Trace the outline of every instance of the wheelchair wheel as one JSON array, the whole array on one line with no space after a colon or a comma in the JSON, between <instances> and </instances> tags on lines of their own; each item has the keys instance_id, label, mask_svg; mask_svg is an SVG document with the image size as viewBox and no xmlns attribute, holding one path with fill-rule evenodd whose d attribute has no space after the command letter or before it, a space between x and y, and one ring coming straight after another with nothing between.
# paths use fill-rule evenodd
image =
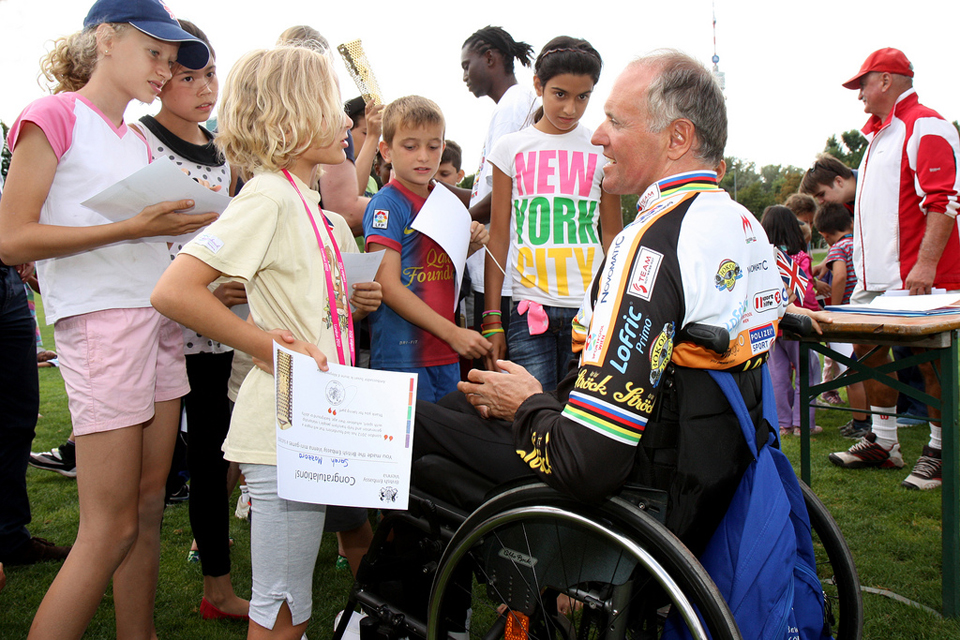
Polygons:
<instances>
[{"instance_id":1,"label":"wheelchair wheel","mask_svg":"<svg viewBox=\"0 0 960 640\"><path fill-rule=\"evenodd\" d=\"M826 598L826 615L831 628L833 637L839 640L861 640L864 612L859 580L853 557L839 528L828 510L807 485L800 482L811 523L818 575Z\"/></svg>"},{"instance_id":2,"label":"wheelchair wheel","mask_svg":"<svg viewBox=\"0 0 960 640\"><path fill-rule=\"evenodd\" d=\"M538 483L513 489L485 503L462 524L443 554L433 585L427 619L427 640L470 637L487 640L504 637L508 640L605 640L661 638L671 626L688 629L693 638L737 639L741 637L732 615L707 573L684 545L653 517L617 497L597 506L586 505Z\"/></svg>"}]
</instances>

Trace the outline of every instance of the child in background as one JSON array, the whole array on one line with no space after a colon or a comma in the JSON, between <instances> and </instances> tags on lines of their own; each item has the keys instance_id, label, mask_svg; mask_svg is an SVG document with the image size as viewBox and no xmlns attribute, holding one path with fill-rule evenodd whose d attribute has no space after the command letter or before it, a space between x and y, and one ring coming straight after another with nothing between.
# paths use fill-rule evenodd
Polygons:
<instances>
[{"instance_id":1,"label":"child in background","mask_svg":"<svg viewBox=\"0 0 960 640\"><path fill-rule=\"evenodd\" d=\"M376 280L382 284L384 306L370 315L371 331L371 368L418 373L418 399L435 402L455 389L460 379L458 357L480 358L491 346L478 332L459 327L455 321L455 270L444 250L430 237L410 227L435 185L431 183L439 167L444 145L444 118L439 108L433 101L417 96L408 96L391 102L384 111L381 155L392 164L395 178L372 198L364 216L363 223L367 252L385 251ZM471 224L470 253L486 243L486 229L474 220Z\"/></svg>"},{"instance_id":2,"label":"child in background","mask_svg":"<svg viewBox=\"0 0 960 640\"><path fill-rule=\"evenodd\" d=\"M462 163L462 150L458 143L450 139L446 140L439 168L435 177L437 181L453 186L457 186L463 178L465 174L461 167Z\"/></svg>"},{"instance_id":3,"label":"child in background","mask_svg":"<svg viewBox=\"0 0 960 640\"><path fill-rule=\"evenodd\" d=\"M229 463L224 459L221 447L229 428L230 408L227 392L234 350L182 326L190 391L184 399L187 422L187 466L190 476L189 516L203 575L204 588L199 610L203 618L246 617L249 603L234 594L230 576L228 480ZM209 119L218 97L219 88L214 51L206 35L189 21L180 20L182 28L205 43L210 51L210 59L204 69L192 70L177 64L172 70L172 77L160 92L161 109L158 115L141 117L142 132L156 160L174 162L191 177L215 190L234 195L236 179L213 142L213 135L199 124ZM229 307L247 301L242 283L232 282L218 286L213 294ZM170 246L170 261L175 258L184 243L176 242Z\"/></svg>"},{"instance_id":4,"label":"child in background","mask_svg":"<svg viewBox=\"0 0 960 640\"><path fill-rule=\"evenodd\" d=\"M770 353L769 366L775 394L781 436L788 434L800 435L800 411L803 404L799 392L799 375L791 376L795 372L799 373L799 345L797 341L777 339ZM771 243L790 257L806 275L810 266L810 257L804 250L805 244L799 221L790 209L780 205L766 207L760 222ZM802 300L796 300L796 305L813 312L819 311L811 277ZM809 358L810 385L818 384L820 379L820 364L818 358ZM815 409L810 407L810 434L822 433L822 427L815 425Z\"/></svg>"},{"instance_id":5,"label":"child in background","mask_svg":"<svg viewBox=\"0 0 960 640\"><path fill-rule=\"evenodd\" d=\"M603 149L590 143L592 131L579 125L603 66L598 52L586 41L561 35L546 44L535 62L534 88L543 102L533 126L501 137L487 157L493 166L489 256L486 260L483 335L493 346L485 361L488 371L509 351L511 361L525 367L549 391L554 389L573 359L571 332L574 317L611 241L622 228L619 197L601 191L604 161ZM501 291L505 270L512 278L512 303L507 335L502 326Z\"/></svg>"},{"instance_id":6,"label":"child in background","mask_svg":"<svg viewBox=\"0 0 960 640\"><path fill-rule=\"evenodd\" d=\"M324 522L325 506L283 500L277 494L275 422L275 385L272 368L274 338L282 339L288 348L313 356L321 370L327 370L327 358L348 365L352 364L353 337L347 285L340 252L357 252L350 229L340 215L318 209L320 194L310 188L320 165L343 163L349 119L344 114L329 59L306 47L282 47L248 53L236 63L227 79L216 142L228 161L248 180L218 221L183 249L156 286L151 300L159 311L204 335L252 355L259 362L242 383L223 450L228 460L239 462L251 497L251 549L253 580L248 638L301 638L312 612L312 577ZM252 322L244 322L217 300L207 285L222 276L240 279L246 285ZM350 300L360 317L379 305L380 287L376 283L355 284Z\"/></svg>"},{"instance_id":7,"label":"child in background","mask_svg":"<svg viewBox=\"0 0 960 640\"><path fill-rule=\"evenodd\" d=\"M830 248L823 263L832 275L832 290L829 304L834 305L848 304L857 281L853 260L853 221L848 209L841 203L825 203L816 214L814 223L820 234L829 244ZM841 432L844 437L859 439L871 430L872 424L868 414L861 412L854 412L850 421L841 427ZM855 409L867 409L866 393L862 382L847 386L847 394L850 406ZM853 355L852 345L844 343L835 343L830 345L832 349L849 357ZM837 375L842 374L846 367L836 362L838 369Z\"/></svg>"},{"instance_id":8,"label":"child in background","mask_svg":"<svg viewBox=\"0 0 960 640\"><path fill-rule=\"evenodd\" d=\"M9 146L14 151L0 212L0 260L9 265L37 260L48 324L52 322L76 441L80 525L76 543L41 604L32 625L29 638L81 638L112 578L117 637L155 638L153 614L158 572L164 491L180 415L180 398L188 392L181 329L155 312L148 303L151 290L170 261L165 243L123 241L192 232L216 219L214 214L189 215L174 213L194 206L191 200L153 204L129 220L113 223L80 203L149 164L150 152L142 137L127 126L122 117L130 100L151 103L169 79L175 62L192 69L204 68L210 55L204 43L182 30L166 6L157 0L128 3L100 0L88 11L82 32L60 39L43 63L43 73L55 86L53 94L28 105L9 131Z\"/></svg>"},{"instance_id":9,"label":"child in background","mask_svg":"<svg viewBox=\"0 0 960 640\"><path fill-rule=\"evenodd\" d=\"M353 122L353 126L350 131L353 139L353 146L355 154L355 165L357 173L359 195L370 197L380 188L372 174L373 165L377 154L381 132L382 116L383 105L372 102L366 104L362 96L358 96L346 102L344 106L346 114Z\"/></svg>"}]
</instances>

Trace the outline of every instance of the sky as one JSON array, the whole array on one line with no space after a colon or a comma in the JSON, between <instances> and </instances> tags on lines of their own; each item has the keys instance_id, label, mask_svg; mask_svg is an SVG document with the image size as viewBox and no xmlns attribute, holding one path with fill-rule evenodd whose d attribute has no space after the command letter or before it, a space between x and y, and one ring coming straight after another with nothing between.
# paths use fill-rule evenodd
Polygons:
<instances>
[{"instance_id":1,"label":"sky","mask_svg":"<svg viewBox=\"0 0 960 640\"><path fill-rule=\"evenodd\" d=\"M810 1L803 3L750 0L621 0L528 2L524 0L473 2L327 1L286 0L213 2L165 0L177 17L191 20L207 33L215 47L221 84L233 63L249 49L271 47L282 30L294 24L308 24L321 31L334 46L360 38L386 100L417 93L437 101L447 118L447 137L462 144L467 174L476 170L493 103L489 98L477 99L465 89L459 64L461 44L472 32L489 24L502 26L516 39L531 43L537 53L551 37L567 35L588 39L603 56L604 70L581 124L593 130L603 120L603 104L616 77L630 60L661 47L679 48L710 67L714 49L712 18L716 15L716 50L725 79L729 124L727 154L763 165L771 164L809 166L830 135L861 127L866 119L856 93L840 85L856 74L868 53L889 45L903 50L915 66L915 86L922 102L950 120L960 119L957 30L960 19L960 3L955 0L892 2L885 0ZM79 30L90 3L83 0L0 0L0 119L11 125L24 105L48 92L37 84L39 61L54 39ZM338 59L343 100L360 94ZM152 105L131 104L126 115L128 121L159 110L159 102ZM517 65L518 82L532 86L532 72Z\"/></svg>"}]
</instances>

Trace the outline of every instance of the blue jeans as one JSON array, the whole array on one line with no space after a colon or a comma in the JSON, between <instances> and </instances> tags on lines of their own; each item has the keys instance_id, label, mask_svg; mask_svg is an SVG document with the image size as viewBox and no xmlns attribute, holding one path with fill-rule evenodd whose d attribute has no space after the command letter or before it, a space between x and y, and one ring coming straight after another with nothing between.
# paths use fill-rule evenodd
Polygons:
<instances>
[{"instance_id":1,"label":"blue jeans","mask_svg":"<svg viewBox=\"0 0 960 640\"><path fill-rule=\"evenodd\" d=\"M26 483L26 474L39 408L39 396L35 328L35 323L29 309L23 284L14 267L0 266L0 563L17 555L31 538L26 528L31 519Z\"/></svg>"},{"instance_id":2,"label":"blue jeans","mask_svg":"<svg viewBox=\"0 0 960 640\"><path fill-rule=\"evenodd\" d=\"M550 325L544 333L537 335L530 335L526 314L522 316L517 311L519 301L515 300L511 306L510 323L507 333L507 341L509 357L512 362L524 366L528 372L540 381L544 391L550 391L555 389L559 381L565 374L570 363L574 358L572 350L572 321L579 309L543 306Z\"/></svg>"},{"instance_id":3,"label":"blue jeans","mask_svg":"<svg viewBox=\"0 0 960 640\"><path fill-rule=\"evenodd\" d=\"M437 402L443 397L456 390L460 377L459 362L445 365L436 365L424 367L397 367L390 370L406 373L418 373L417 394L417 400L432 402Z\"/></svg>"}]
</instances>

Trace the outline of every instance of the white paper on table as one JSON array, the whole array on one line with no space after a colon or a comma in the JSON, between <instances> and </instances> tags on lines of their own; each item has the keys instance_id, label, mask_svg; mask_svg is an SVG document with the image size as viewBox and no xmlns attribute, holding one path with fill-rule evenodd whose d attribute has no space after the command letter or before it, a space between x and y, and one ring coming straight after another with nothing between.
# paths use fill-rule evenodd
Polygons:
<instances>
[{"instance_id":1,"label":"white paper on table","mask_svg":"<svg viewBox=\"0 0 960 640\"><path fill-rule=\"evenodd\" d=\"M459 293L470 240L470 230L472 219L469 212L460 199L446 188L437 185L430 194L411 225L412 228L430 237L446 252L455 269L455 284L454 311L459 307Z\"/></svg>"},{"instance_id":2,"label":"white paper on table","mask_svg":"<svg viewBox=\"0 0 960 640\"><path fill-rule=\"evenodd\" d=\"M160 158L81 203L85 206L96 211L112 221L122 221L133 217L146 207L162 202L189 199L194 200L195 206L181 212L198 214L212 212L221 214L232 199L224 193L215 192L201 185L181 171L173 162L166 158ZM145 238L149 242L176 242L186 244L195 234Z\"/></svg>"},{"instance_id":3,"label":"white paper on table","mask_svg":"<svg viewBox=\"0 0 960 640\"><path fill-rule=\"evenodd\" d=\"M276 429L278 494L281 498L302 502L372 508L406 509L408 505L417 380L417 374L373 370L330 364L327 372L320 371L313 358L287 350L275 343L274 362L277 397Z\"/></svg>"},{"instance_id":4,"label":"white paper on table","mask_svg":"<svg viewBox=\"0 0 960 640\"><path fill-rule=\"evenodd\" d=\"M890 296L879 296L869 303L870 308L897 311L927 311L960 304L960 293L943 294L935 294L911 296L896 295Z\"/></svg>"}]
</instances>

